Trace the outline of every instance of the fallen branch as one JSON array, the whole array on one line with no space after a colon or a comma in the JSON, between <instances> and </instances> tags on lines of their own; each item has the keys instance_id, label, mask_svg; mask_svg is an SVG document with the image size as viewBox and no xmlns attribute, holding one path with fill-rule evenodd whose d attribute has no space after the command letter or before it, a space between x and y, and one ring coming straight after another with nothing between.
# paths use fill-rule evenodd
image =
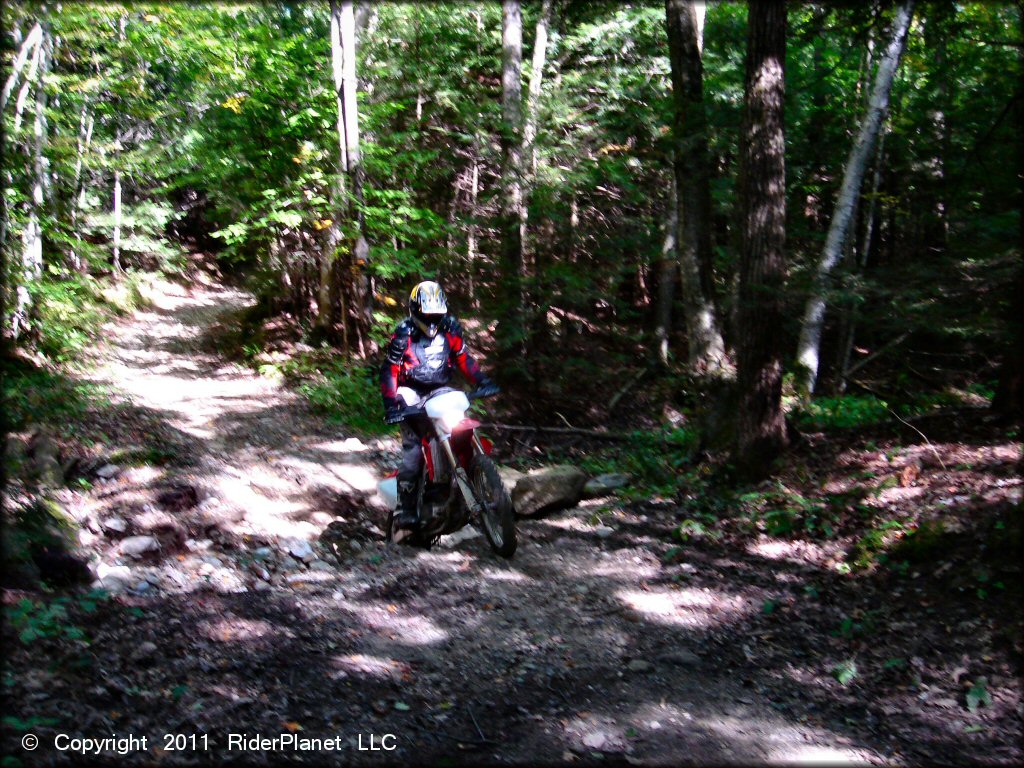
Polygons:
<instances>
[{"instance_id":1,"label":"fallen branch","mask_svg":"<svg viewBox=\"0 0 1024 768\"><path fill-rule=\"evenodd\" d=\"M923 438L928 447L938 460L944 472L947 469L942 457L925 434L920 430L902 418L894 411L890 408L886 408L895 418L908 427L913 430Z\"/></svg>"},{"instance_id":2,"label":"fallen branch","mask_svg":"<svg viewBox=\"0 0 1024 768\"><path fill-rule=\"evenodd\" d=\"M593 429L562 427L523 426L492 423L482 424L481 428L512 432L538 432L552 434L583 436L613 441L630 441L639 439L637 435L632 433L610 432Z\"/></svg>"},{"instance_id":3,"label":"fallen branch","mask_svg":"<svg viewBox=\"0 0 1024 768\"><path fill-rule=\"evenodd\" d=\"M625 384L611 399L608 404L608 413L612 412L616 407L622 398L637 384L647 375L649 369L645 367Z\"/></svg>"},{"instance_id":4,"label":"fallen branch","mask_svg":"<svg viewBox=\"0 0 1024 768\"><path fill-rule=\"evenodd\" d=\"M883 354L901 343L909 336L909 332L905 332L896 338L885 344L874 352L850 367L843 373L842 377L844 380L848 378L858 370Z\"/></svg>"}]
</instances>

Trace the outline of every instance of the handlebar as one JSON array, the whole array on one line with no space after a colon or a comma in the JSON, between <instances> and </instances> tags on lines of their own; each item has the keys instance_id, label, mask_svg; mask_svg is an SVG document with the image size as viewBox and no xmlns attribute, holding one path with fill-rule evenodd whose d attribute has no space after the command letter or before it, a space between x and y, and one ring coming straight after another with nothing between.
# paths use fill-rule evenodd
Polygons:
<instances>
[{"instance_id":1,"label":"handlebar","mask_svg":"<svg viewBox=\"0 0 1024 768\"><path fill-rule=\"evenodd\" d=\"M405 406L398 414L399 418L394 421L388 421L388 423L398 423L412 417L425 415L425 405L426 399L421 404L414 406ZM496 385L491 385L477 388L465 394L469 400L481 399L494 396L500 393L500 388Z\"/></svg>"}]
</instances>

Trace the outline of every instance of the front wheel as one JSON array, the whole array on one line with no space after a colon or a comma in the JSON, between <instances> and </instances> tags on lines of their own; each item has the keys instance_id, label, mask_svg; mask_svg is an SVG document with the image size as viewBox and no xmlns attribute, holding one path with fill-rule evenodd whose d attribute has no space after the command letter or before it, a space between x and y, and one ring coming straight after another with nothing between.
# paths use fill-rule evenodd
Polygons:
<instances>
[{"instance_id":1,"label":"front wheel","mask_svg":"<svg viewBox=\"0 0 1024 768\"><path fill-rule=\"evenodd\" d=\"M510 558L515 552L517 547L517 534L514 510L511 499L502 482L494 463L485 455L479 454L473 457L471 468L471 480L474 493L481 506L481 521L484 532L493 550L502 557Z\"/></svg>"}]
</instances>

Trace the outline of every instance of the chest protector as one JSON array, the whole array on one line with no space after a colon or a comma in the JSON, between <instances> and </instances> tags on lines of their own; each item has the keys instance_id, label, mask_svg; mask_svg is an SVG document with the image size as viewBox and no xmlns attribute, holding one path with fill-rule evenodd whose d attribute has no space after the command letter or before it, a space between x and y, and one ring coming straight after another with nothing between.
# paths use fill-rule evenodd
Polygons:
<instances>
[{"instance_id":1,"label":"chest protector","mask_svg":"<svg viewBox=\"0 0 1024 768\"><path fill-rule=\"evenodd\" d=\"M448 384L452 377L452 366L450 358L451 347L444 333L439 333L433 339L417 334L418 338L410 338L405 357L405 377L410 385L414 387L432 388Z\"/></svg>"}]
</instances>

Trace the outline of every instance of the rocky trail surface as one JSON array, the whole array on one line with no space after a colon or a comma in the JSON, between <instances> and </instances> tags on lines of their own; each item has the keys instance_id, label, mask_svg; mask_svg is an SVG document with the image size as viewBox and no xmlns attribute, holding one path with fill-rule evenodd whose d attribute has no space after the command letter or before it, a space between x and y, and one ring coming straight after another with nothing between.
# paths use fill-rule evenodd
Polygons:
<instances>
[{"instance_id":1,"label":"rocky trail surface","mask_svg":"<svg viewBox=\"0 0 1024 768\"><path fill-rule=\"evenodd\" d=\"M520 523L520 549L511 561L495 557L478 531L467 529L428 552L384 544L384 512L374 494L376 480L395 462L396 440L360 440L324 423L279 382L220 358L209 332L252 299L226 287L165 285L148 308L110 329L93 376L122 401L118 437L126 449L85 468L96 484L64 499L83 526L83 545L94 553L94 570L111 597L75 617L89 642L54 660L43 641L15 651L19 670L6 693L42 743L32 754L9 742L4 749L28 765L73 764L77 755L53 748L53 738L148 737L147 749L122 755L105 752L112 764L535 764L914 763L931 756L970 755L962 717L928 717L896 700L871 704L844 690L828 672L839 653L818 624L833 626L835 606L808 598L804 583L827 577L813 558L737 552L711 542L669 552L676 511L665 501L623 506L596 501ZM995 760L1020 758L1019 748L997 742L985 746Z\"/></svg>"}]
</instances>

